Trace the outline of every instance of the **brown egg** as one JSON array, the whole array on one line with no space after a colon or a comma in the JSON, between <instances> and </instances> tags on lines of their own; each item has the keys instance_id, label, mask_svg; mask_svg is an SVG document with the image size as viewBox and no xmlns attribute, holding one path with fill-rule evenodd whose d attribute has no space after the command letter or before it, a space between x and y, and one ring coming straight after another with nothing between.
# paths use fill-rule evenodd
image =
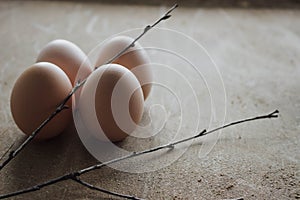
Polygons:
<instances>
[{"instance_id":1,"label":"brown egg","mask_svg":"<svg viewBox=\"0 0 300 200\"><path fill-rule=\"evenodd\" d=\"M102 66L93 72L88 78L83 87L79 102L79 112L85 125L93 135L103 141L107 141L109 140L114 142L123 140L126 137L134 130L141 119L143 112L144 100L143 93L138 80L132 72L123 66L116 64L111 64Z\"/></svg>"},{"instance_id":2,"label":"brown egg","mask_svg":"<svg viewBox=\"0 0 300 200\"><path fill-rule=\"evenodd\" d=\"M148 57L147 53L141 46L137 41L134 47L132 47L117 59L113 63L119 64L126 67L133 72L139 81L142 86L143 93L146 100L151 90L153 78L153 73L151 68L149 56ZM126 48L130 44L131 44L134 39L126 36L118 36L113 38L104 44L99 51L99 56L97 61L95 67L98 67L104 64L112 58L122 50Z\"/></svg>"},{"instance_id":3,"label":"brown egg","mask_svg":"<svg viewBox=\"0 0 300 200\"><path fill-rule=\"evenodd\" d=\"M56 108L59 105L72 89L71 83L66 74L57 66L53 64L45 62L36 63L36 64L25 70L17 80L13 88L11 95L10 104L12 115L16 124L26 135L30 135ZM49 122L36 137L38 139L47 139L59 135L69 124L72 118L72 108L64 110ZM71 101L68 101L66 105L71 107Z\"/></svg>"},{"instance_id":4,"label":"brown egg","mask_svg":"<svg viewBox=\"0 0 300 200\"><path fill-rule=\"evenodd\" d=\"M58 39L50 42L41 50L37 58L37 62L49 62L54 64L58 66L66 73L70 80L73 86L78 80L83 80L92 72L92 68L90 63L86 55L78 46L71 42L66 40ZM78 72L79 76L76 78Z\"/></svg>"}]
</instances>

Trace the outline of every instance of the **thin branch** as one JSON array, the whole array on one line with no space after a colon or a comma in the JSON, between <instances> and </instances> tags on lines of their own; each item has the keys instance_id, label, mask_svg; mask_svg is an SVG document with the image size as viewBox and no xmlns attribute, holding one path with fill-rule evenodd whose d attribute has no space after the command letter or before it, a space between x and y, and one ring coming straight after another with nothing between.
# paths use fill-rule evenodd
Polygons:
<instances>
[{"instance_id":1,"label":"thin branch","mask_svg":"<svg viewBox=\"0 0 300 200\"><path fill-rule=\"evenodd\" d=\"M273 118L277 118L278 116L279 111L277 110L269 114L241 120L236 121L214 129L207 132L205 129L199 133L193 136L171 143L152 148L143 151L137 152L132 152L132 154L127 155L123 157L117 158L103 163L86 168L77 172L81 175L90 171L93 170L101 168L104 166L111 164L130 158L135 157L157 151L162 149L169 148L174 148L174 146L200 137L217 131L222 129L242 123L261 119Z\"/></svg>"},{"instance_id":2,"label":"thin branch","mask_svg":"<svg viewBox=\"0 0 300 200\"><path fill-rule=\"evenodd\" d=\"M245 119L230 123L223 126L217 128L205 133L204 135L208 134L212 132L219 131L217 130L223 129L227 127L242 123L246 122L251 121L262 119L271 118L277 118L279 113L279 112L280 111L276 110L271 113L267 115L257 116L257 117Z\"/></svg>"},{"instance_id":3,"label":"thin branch","mask_svg":"<svg viewBox=\"0 0 300 200\"><path fill-rule=\"evenodd\" d=\"M204 130L197 134L191 137L188 137L184 139L171 143L159 146L154 148L150 148L150 149L138 152L134 152L128 155L121 157L102 163L94 165L78 171L67 174L45 182L29 188L10 193L6 194L0 195L0 199L2 199L34 191L38 190L42 188L56 183L59 182L70 179L73 179L80 176L81 175L94 170L99 169L105 166L110 164L119 162L128 159L146 154L147 154L158 151L162 149L170 148L174 148L177 144L183 143L206 135L228 127L247 122L252 121L263 119L267 119L276 118L278 117L279 110L275 110L275 111L269 114L240 120L232 122L220 127L211 130L207 132Z\"/></svg>"},{"instance_id":4,"label":"thin branch","mask_svg":"<svg viewBox=\"0 0 300 200\"><path fill-rule=\"evenodd\" d=\"M5 152L1 157L0 159L1 161L12 148L15 144L15 142L13 142Z\"/></svg>"},{"instance_id":5,"label":"thin branch","mask_svg":"<svg viewBox=\"0 0 300 200\"><path fill-rule=\"evenodd\" d=\"M17 149L10 152L8 157L5 161L0 164L0 171L15 157L16 157L24 147L30 143L43 128L45 126L57 115L62 111L69 108L65 105L68 101L77 90L83 85L85 81L80 82L82 83L77 83L75 86L64 100L59 105L53 113L44 121L42 123L36 130L32 132L32 133Z\"/></svg>"},{"instance_id":6,"label":"thin branch","mask_svg":"<svg viewBox=\"0 0 300 200\"><path fill-rule=\"evenodd\" d=\"M118 58L129 49L132 47L134 47L134 44L150 30L162 21L166 20L171 17L170 13L179 6L176 4L168 10L165 14L151 25L147 25L144 29L142 33L133 40L131 44L130 44L109 60L105 63L107 64L111 63Z\"/></svg>"},{"instance_id":7,"label":"thin branch","mask_svg":"<svg viewBox=\"0 0 300 200\"><path fill-rule=\"evenodd\" d=\"M31 142L42 129L42 128L46 125L57 115L63 110L69 108L65 105L68 101L77 90L85 83L87 79L86 79L82 81L78 81L69 94L49 117L34 131L32 133L17 149L10 152L8 157L5 161L0 164L0 171L15 157L16 157L21 150ZM132 46L134 46L135 42L139 40L145 33L158 24L162 21L167 19L172 15L168 15L179 5L175 4L170 10L166 12L166 14L157 20L154 24L150 26L148 25L141 34L134 39L134 41L123 50L107 62L107 64L111 63L125 52Z\"/></svg>"},{"instance_id":8,"label":"thin branch","mask_svg":"<svg viewBox=\"0 0 300 200\"><path fill-rule=\"evenodd\" d=\"M102 192L108 194L119 197L126 199L138 200L142 200L141 198L133 197L135 196L126 195L114 192L112 192L102 188L100 188L91 184L81 180L79 177L75 177L73 178L72 179L72 180L90 189Z\"/></svg>"},{"instance_id":9,"label":"thin branch","mask_svg":"<svg viewBox=\"0 0 300 200\"><path fill-rule=\"evenodd\" d=\"M39 190L46 186L52 185L56 183L60 182L64 180L67 180L71 178L71 175L69 174L62 176L52 179L41 184L36 185L32 187L16 191L16 192L4 194L5 195L0 195L0 199L3 199L19 195L26 193L27 193Z\"/></svg>"}]
</instances>

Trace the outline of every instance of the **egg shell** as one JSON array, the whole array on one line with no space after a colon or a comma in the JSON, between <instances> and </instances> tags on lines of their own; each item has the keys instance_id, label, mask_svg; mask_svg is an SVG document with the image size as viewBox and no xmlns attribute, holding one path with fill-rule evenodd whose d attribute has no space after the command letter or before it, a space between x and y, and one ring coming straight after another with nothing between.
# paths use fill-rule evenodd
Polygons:
<instances>
[{"instance_id":1,"label":"egg shell","mask_svg":"<svg viewBox=\"0 0 300 200\"><path fill-rule=\"evenodd\" d=\"M35 64L24 71L20 76L15 83L11 94L10 105L13 118L18 127L27 135L30 135L35 129L39 127L44 120L48 118L50 114L56 110L56 108L70 92L72 88L71 83L66 74L57 66L51 63L43 62ZM65 109L54 118L37 134L36 139L48 139L56 136L63 132L64 129L70 124L72 117L72 109ZM71 107L71 99L65 105Z\"/></svg>"},{"instance_id":2,"label":"egg shell","mask_svg":"<svg viewBox=\"0 0 300 200\"><path fill-rule=\"evenodd\" d=\"M78 46L71 42L66 40L61 39L57 39L50 42L41 50L37 58L37 62L49 62L54 64L58 66L66 73L70 80L73 86L78 80L84 80L92 71L92 67L89 60L86 55Z\"/></svg>"},{"instance_id":3,"label":"egg shell","mask_svg":"<svg viewBox=\"0 0 300 200\"><path fill-rule=\"evenodd\" d=\"M148 97L151 90L153 78L153 74L150 63L150 59L147 53L137 41L134 47L132 47L125 52L120 57L113 61L113 63L119 64L127 68L133 72L139 81L142 86L143 94L145 99ZM99 49L98 58L95 64L95 67L98 67L104 64L133 42L134 39L126 36L118 36L114 37L108 41Z\"/></svg>"},{"instance_id":4,"label":"egg shell","mask_svg":"<svg viewBox=\"0 0 300 200\"><path fill-rule=\"evenodd\" d=\"M107 64L109 65L102 66L93 72L88 78L83 87L79 102L79 112L83 122L92 134L102 141L111 141L115 142L120 141L127 137L134 130L141 119L144 107L144 100L143 93L138 80L132 72L123 66L116 64Z\"/></svg>"}]
</instances>

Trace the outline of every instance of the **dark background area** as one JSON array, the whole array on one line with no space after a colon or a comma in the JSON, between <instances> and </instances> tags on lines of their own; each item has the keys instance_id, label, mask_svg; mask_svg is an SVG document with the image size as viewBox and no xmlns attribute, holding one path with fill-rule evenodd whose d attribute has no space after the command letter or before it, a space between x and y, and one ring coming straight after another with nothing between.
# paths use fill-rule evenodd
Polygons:
<instances>
[{"instance_id":1,"label":"dark background area","mask_svg":"<svg viewBox=\"0 0 300 200\"><path fill-rule=\"evenodd\" d=\"M176 3L180 4L180 6L193 7L195 6L209 8L216 8L220 7L225 8L277 8L296 9L300 9L300 0L176 0L154 0L148 1L142 0L144 1L138 0L87 0L84 2L95 2L111 4L122 4L153 5L170 5ZM63 0L66 1L83 1L81 0Z\"/></svg>"}]
</instances>

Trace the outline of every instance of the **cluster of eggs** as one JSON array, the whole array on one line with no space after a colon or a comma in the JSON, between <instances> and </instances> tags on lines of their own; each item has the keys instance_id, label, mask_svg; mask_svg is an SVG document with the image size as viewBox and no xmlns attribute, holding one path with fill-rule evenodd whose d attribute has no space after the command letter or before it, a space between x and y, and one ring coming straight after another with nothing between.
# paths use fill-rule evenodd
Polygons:
<instances>
[{"instance_id":1,"label":"cluster of eggs","mask_svg":"<svg viewBox=\"0 0 300 200\"><path fill-rule=\"evenodd\" d=\"M132 38L125 36L118 36L109 40L99 51L98 58L95 65L92 65L84 52L77 46L71 42L64 40L55 40L47 44L41 51L38 56L35 64L25 70L17 80L13 88L11 95L10 105L13 118L18 127L28 136L47 119L56 109L68 95L76 83L81 80L86 80L85 84L76 92L79 97L79 101L73 97L65 104L70 108L73 106L79 111L85 126L91 129L100 125L106 137L102 140L108 139L114 142L122 140L135 129L142 116L144 103L150 92L151 88L152 75L149 58L144 49L137 43L116 59L110 64L104 64L116 55L122 50L133 42ZM35 139L48 139L56 136L63 132L73 119L72 110L73 109L66 109L51 120L39 133ZM114 111L112 105L113 97L116 96L117 101L115 105L120 110ZM96 119L91 119L91 112L96 112ZM115 113L122 118L121 123L117 121ZM140 70L136 70L139 66L143 66ZM118 90L114 89L118 84Z\"/></svg>"}]
</instances>

